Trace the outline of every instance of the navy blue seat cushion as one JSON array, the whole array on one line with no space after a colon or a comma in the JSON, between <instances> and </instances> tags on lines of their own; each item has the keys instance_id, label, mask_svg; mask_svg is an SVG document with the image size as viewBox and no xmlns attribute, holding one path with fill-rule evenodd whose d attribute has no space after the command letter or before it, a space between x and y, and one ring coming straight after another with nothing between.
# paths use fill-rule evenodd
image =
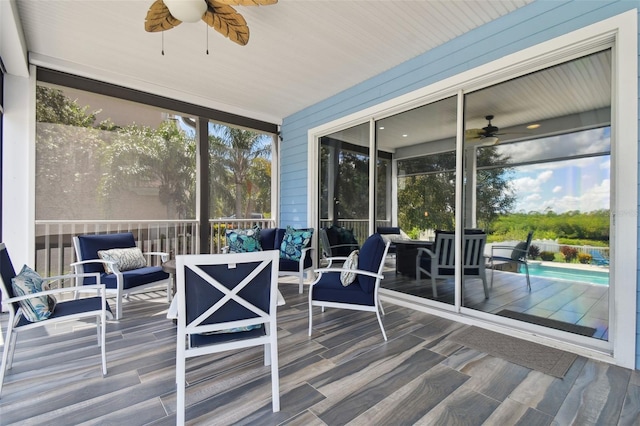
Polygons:
<instances>
[{"instance_id":1,"label":"navy blue seat cushion","mask_svg":"<svg viewBox=\"0 0 640 426\"><path fill-rule=\"evenodd\" d=\"M161 266L151 266L122 272L124 282L123 285L123 289L128 289L162 280L169 278L169 274L163 271ZM117 288L117 278L115 274L108 274L103 272L101 275L101 284L105 284L106 288L113 289ZM95 284L95 280L94 277L87 277L84 281L84 285Z\"/></svg>"},{"instance_id":2,"label":"navy blue seat cushion","mask_svg":"<svg viewBox=\"0 0 640 426\"><path fill-rule=\"evenodd\" d=\"M299 271L299 261L292 260L288 259L280 258L279 261L279 271ZM304 268L312 267L312 261L311 256L306 256L304 262Z\"/></svg>"},{"instance_id":3,"label":"navy blue seat cushion","mask_svg":"<svg viewBox=\"0 0 640 426\"><path fill-rule=\"evenodd\" d=\"M279 229L280 228L267 228L265 229L261 229L260 234L260 243L262 247L262 250L270 250L279 249L280 247L279 243L275 243ZM282 242L282 235L279 241ZM281 233L284 235L284 232Z\"/></svg>"},{"instance_id":4,"label":"navy blue seat cushion","mask_svg":"<svg viewBox=\"0 0 640 426\"><path fill-rule=\"evenodd\" d=\"M126 233L87 235L82 235L78 236L79 247L83 261L88 260L99 259L98 251L119 248L129 248L136 247L135 239L132 233L128 232ZM104 272L104 265L100 263L88 264L84 265L84 271L88 273L91 272Z\"/></svg>"},{"instance_id":5,"label":"navy blue seat cushion","mask_svg":"<svg viewBox=\"0 0 640 426\"><path fill-rule=\"evenodd\" d=\"M360 249L359 258L358 269L376 273L378 273L385 249L385 243L381 235L376 233L372 235L368 238ZM357 279L363 292L368 293L374 293L376 278L362 275L359 275Z\"/></svg>"},{"instance_id":6,"label":"navy blue seat cushion","mask_svg":"<svg viewBox=\"0 0 640 426\"><path fill-rule=\"evenodd\" d=\"M312 298L317 301L322 301L354 304L374 306L374 296L373 292L364 292L358 282L363 276L359 275L353 283L346 287L342 285L339 272L323 273L321 278L312 288L313 293Z\"/></svg>"},{"instance_id":7,"label":"navy blue seat cushion","mask_svg":"<svg viewBox=\"0 0 640 426\"><path fill-rule=\"evenodd\" d=\"M286 232L286 228L267 228L260 231L260 242L263 250L280 250L282 242ZM279 269L282 271L299 271L299 262L290 259L280 258L279 265ZM304 261L304 268L308 268L312 266L312 261L311 256L307 256Z\"/></svg>"},{"instance_id":8,"label":"navy blue seat cushion","mask_svg":"<svg viewBox=\"0 0 640 426\"><path fill-rule=\"evenodd\" d=\"M48 319L51 320L89 311L97 311L101 310L101 297L89 297L87 298L58 302L54 311ZM30 324L33 324L22 316L17 325L18 327ZM105 304L107 312L112 312L108 303Z\"/></svg>"},{"instance_id":9,"label":"navy blue seat cushion","mask_svg":"<svg viewBox=\"0 0 640 426\"><path fill-rule=\"evenodd\" d=\"M262 327L246 331L242 331L229 333L203 334L195 334L191 335L191 347L207 346L207 345L223 343L231 341L260 337L266 335L266 329L263 325Z\"/></svg>"}]
</instances>

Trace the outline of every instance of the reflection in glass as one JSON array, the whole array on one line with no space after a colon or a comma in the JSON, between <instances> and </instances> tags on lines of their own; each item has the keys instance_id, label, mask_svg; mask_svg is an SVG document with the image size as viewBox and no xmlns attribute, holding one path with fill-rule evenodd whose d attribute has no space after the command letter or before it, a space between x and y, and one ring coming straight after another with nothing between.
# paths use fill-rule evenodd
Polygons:
<instances>
[{"instance_id":1,"label":"reflection in glass","mask_svg":"<svg viewBox=\"0 0 640 426\"><path fill-rule=\"evenodd\" d=\"M491 289L490 297L486 300L480 286L467 279L464 306L533 324L606 340L608 336L609 313L608 302L610 283L608 278L610 221L610 95L611 53L607 50L534 73L469 94L465 98L466 112L465 175L464 202L465 226L481 228L487 232L487 275ZM524 110L528 121L517 123L518 105L513 105L514 113L490 116L492 99L508 99L513 92L521 93L540 84L545 86L545 102L540 104L528 102ZM583 76L597 76L599 91L592 84L581 84ZM577 76L571 84L561 76ZM530 231L533 235L530 245L525 244ZM531 291L527 287L527 278L531 284ZM573 102L566 102L569 93Z\"/></svg>"},{"instance_id":2,"label":"reflection in glass","mask_svg":"<svg viewBox=\"0 0 640 426\"><path fill-rule=\"evenodd\" d=\"M456 118L456 98L448 98L443 100L380 120L376 123L378 148L392 151L396 160L397 192L393 198L397 200L397 224L411 239L395 241L395 280L383 280L382 287L449 304L454 304L454 275L437 279L437 287L433 288L431 278L422 272L419 282L415 279L419 253L423 263L427 262L425 249L435 252L434 239L437 231L453 231L455 224L455 183L456 156L455 152Z\"/></svg>"},{"instance_id":3,"label":"reflection in glass","mask_svg":"<svg viewBox=\"0 0 640 426\"><path fill-rule=\"evenodd\" d=\"M320 209L320 227L327 228L333 227L342 239L339 243L344 244L351 243L353 237L357 243L362 244L369 234L369 123L364 124L325 136L320 139L319 201Z\"/></svg>"}]
</instances>

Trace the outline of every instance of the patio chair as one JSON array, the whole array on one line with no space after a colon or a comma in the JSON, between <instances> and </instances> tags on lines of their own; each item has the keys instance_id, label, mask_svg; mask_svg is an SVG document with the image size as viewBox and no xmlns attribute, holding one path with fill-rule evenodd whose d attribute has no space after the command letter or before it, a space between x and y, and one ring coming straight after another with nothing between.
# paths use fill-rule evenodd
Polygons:
<instances>
[{"instance_id":1,"label":"patio chair","mask_svg":"<svg viewBox=\"0 0 640 426\"><path fill-rule=\"evenodd\" d=\"M3 304L8 310L9 314L0 369L0 395L6 371L12 367L18 333L39 327L48 326L64 321L92 318L96 320L97 336L97 342L101 349L102 365L102 374L107 375L105 343L105 327L107 318L112 319L111 311L106 301L105 285L100 284L98 273L92 274L97 283L90 286L61 288L49 290L42 286L43 282L62 281L66 279L75 280L79 275L73 274L44 278L39 277L34 271L24 267L20 274L16 274L5 244L0 242L0 289ZM80 298L63 301L57 301L50 296L79 292L96 294L92 297ZM39 346L44 346L47 333L44 332ZM37 348L42 351L42 347Z\"/></svg>"},{"instance_id":2,"label":"patio chair","mask_svg":"<svg viewBox=\"0 0 640 426\"><path fill-rule=\"evenodd\" d=\"M159 256L162 262L168 261L169 253L159 252L142 253L137 247L134 237L130 231L125 233L86 235L74 236L73 241L78 261L71 264L77 273L100 272L101 282L105 284L107 293L116 296L116 319L120 319L122 315L122 299L127 297L131 294L148 291L162 287L167 290L167 300L170 301L172 296L172 285L169 273L163 271L161 266L148 266L146 257L153 256ZM87 285L96 284L93 277L82 279L82 284Z\"/></svg>"},{"instance_id":3,"label":"patio chair","mask_svg":"<svg viewBox=\"0 0 640 426\"><path fill-rule=\"evenodd\" d=\"M177 424L182 425L185 421L185 405L186 359L197 356L264 345L264 365L271 365L272 399L273 413L280 410L276 312L279 252L275 250L242 253L209 255L181 255L176 257L177 269L177 285L178 319L176 365L177 401Z\"/></svg>"},{"instance_id":4,"label":"patio chair","mask_svg":"<svg viewBox=\"0 0 640 426\"><path fill-rule=\"evenodd\" d=\"M518 267L522 264L525 269L527 285L528 290L531 291L530 279L527 258L531 244L533 233L533 231L530 231L527 236L526 240L518 243L514 246L502 245L492 245L491 250L491 255L488 262L492 270L491 277L491 288L493 285L493 278L495 267L495 265L509 263L514 264Z\"/></svg>"},{"instance_id":5,"label":"patio chair","mask_svg":"<svg viewBox=\"0 0 640 426\"><path fill-rule=\"evenodd\" d=\"M380 315L380 311L384 312L380 303L378 292L380 284L380 280L384 278L382 271L390 242L385 243L380 234L373 234L364 243L358 254L358 261L350 266L346 261L342 268L330 267L315 270L319 275L315 282L311 284L309 292L309 337L312 333L313 315L313 306L320 306L324 312L325 307L375 312L385 341L387 338ZM351 274L351 283L345 286L342 279L343 273L347 275Z\"/></svg>"},{"instance_id":6,"label":"patio chair","mask_svg":"<svg viewBox=\"0 0 640 426\"><path fill-rule=\"evenodd\" d=\"M422 272L431 279L433 297L438 298L436 280L440 278L450 278L455 276L455 233L446 231L436 231L436 235L432 250L424 247L418 248L416 259L416 280L419 284ZM463 254L462 266L464 279L475 277L482 279L485 297L489 299L489 292L486 277L484 253L484 248L486 241L486 234L474 229L467 229L465 233L462 246Z\"/></svg>"},{"instance_id":7,"label":"patio chair","mask_svg":"<svg viewBox=\"0 0 640 426\"><path fill-rule=\"evenodd\" d=\"M609 260L605 257L604 257L600 251L596 250L591 250L590 255L591 253L592 259L592 264L594 264L598 266L609 266Z\"/></svg>"},{"instance_id":8,"label":"patio chair","mask_svg":"<svg viewBox=\"0 0 640 426\"><path fill-rule=\"evenodd\" d=\"M344 261L351 252L360 248L352 232L341 227L336 226L332 226L328 228L320 228L319 235L320 235L321 253L322 257L328 262L328 266L331 266L333 262Z\"/></svg>"}]
</instances>

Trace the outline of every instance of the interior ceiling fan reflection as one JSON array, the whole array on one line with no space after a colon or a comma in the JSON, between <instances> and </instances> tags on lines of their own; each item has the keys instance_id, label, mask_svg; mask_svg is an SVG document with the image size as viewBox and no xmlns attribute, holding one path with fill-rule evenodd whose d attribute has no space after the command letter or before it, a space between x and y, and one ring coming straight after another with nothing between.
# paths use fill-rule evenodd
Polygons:
<instances>
[{"instance_id":1,"label":"interior ceiling fan reflection","mask_svg":"<svg viewBox=\"0 0 640 426\"><path fill-rule=\"evenodd\" d=\"M497 135L500 135L498 127L493 125L490 121L494 119L494 115L488 115L484 117L488 122L487 126L480 129L477 128L465 130L465 142L466 146L471 147L489 146L498 144L499 142Z\"/></svg>"}]
</instances>

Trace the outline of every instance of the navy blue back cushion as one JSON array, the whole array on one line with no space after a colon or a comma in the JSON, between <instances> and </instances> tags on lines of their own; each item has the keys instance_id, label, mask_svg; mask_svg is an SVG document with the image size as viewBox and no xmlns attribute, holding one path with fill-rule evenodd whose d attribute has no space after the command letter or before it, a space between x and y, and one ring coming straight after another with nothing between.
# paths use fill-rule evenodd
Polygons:
<instances>
[{"instance_id":1,"label":"navy blue back cushion","mask_svg":"<svg viewBox=\"0 0 640 426\"><path fill-rule=\"evenodd\" d=\"M2 298L10 298L14 297L12 286L12 279L16 277L15 270L9 256L6 246L4 249L0 251L0 273L2 280L3 284L2 293ZM13 304L10 309L14 309Z\"/></svg>"},{"instance_id":2,"label":"navy blue back cushion","mask_svg":"<svg viewBox=\"0 0 640 426\"><path fill-rule=\"evenodd\" d=\"M78 260L88 260L99 259L98 250L107 250L117 248L127 248L136 247L135 239L132 233L128 232L127 233L88 235L78 235L79 247L82 259ZM84 266L84 272L104 272L104 268L103 264L88 264Z\"/></svg>"},{"instance_id":3,"label":"navy blue back cushion","mask_svg":"<svg viewBox=\"0 0 640 426\"><path fill-rule=\"evenodd\" d=\"M265 229L261 229L260 234L260 243L263 250L272 250L276 249L276 244L275 241L278 228L269 228ZM278 243L277 248L278 249L280 248ZM281 242L282 236L280 240Z\"/></svg>"},{"instance_id":4,"label":"navy blue back cushion","mask_svg":"<svg viewBox=\"0 0 640 426\"><path fill-rule=\"evenodd\" d=\"M360 249L358 265L358 269L365 270L371 272L377 273L381 265L385 247L385 243L381 235L376 233L372 235L368 238ZM367 293L373 293L376 279L373 277L358 275L358 281L362 290Z\"/></svg>"},{"instance_id":5,"label":"navy blue back cushion","mask_svg":"<svg viewBox=\"0 0 640 426\"><path fill-rule=\"evenodd\" d=\"M189 268L185 268L186 318L187 323L192 322L222 298L224 294L216 289ZM239 296L266 312L269 312L271 280L271 268L267 267L260 271L257 276L238 293ZM229 289L233 289L261 263L259 262L250 262L248 263L238 263L235 268L231 268L227 265L201 265L202 270L207 274L220 282ZM257 314L230 299L201 324L212 324L247 319L256 318Z\"/></svg>"},{"instance_id":6,"label":"navy blue back cushion","mask_svg":"<svg viewBox=\"0 0 640 426\"><path fill-rule=\"evenodd\" d=\"M398 227L378 227L377 229L377 233L386 235L391 234L395 234L400 235L400 228Z\"/></svg>"}]
</instances>

